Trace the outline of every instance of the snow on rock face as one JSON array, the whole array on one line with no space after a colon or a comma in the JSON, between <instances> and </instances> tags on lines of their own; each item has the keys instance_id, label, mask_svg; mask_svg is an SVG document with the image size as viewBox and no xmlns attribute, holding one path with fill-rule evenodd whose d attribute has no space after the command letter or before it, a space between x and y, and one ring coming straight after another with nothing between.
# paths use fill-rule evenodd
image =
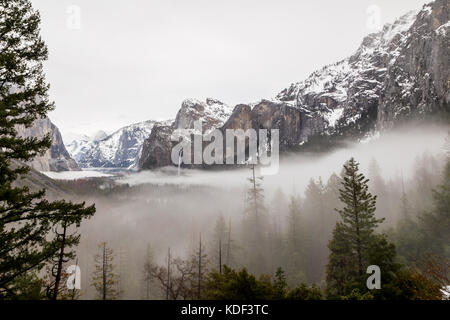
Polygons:
<instances>
[{"instance_id":1,"label":"snow on rock face","mask_svg":"<svg viewBox=\"0 0 450 320\"><path fill-rule=\"evenodd\" d=\"M306 80L293 84L279 93L275 99L291 103L304 112L317 123L321 124L318 130L328 134L336 133L340 128L352 125L360 118L375 117L384 80L390 63L394 62L398 56L401 48L405 44L408 37L408 32L416 18L418 12L409 12L393 23L385 25L380 32L368 35L354 54L346 59L325 67L311 74ZM364 130L369 129L365 126Z\"/></svg>"},{"instance_id":2,"label":"snow on rock face","mask_svg":"<svg viewBox=\"0 0 450 320\"><path fill-rule=\"evenodd\" d=\"M205 102L195 99L187 99L183 101L180 109L177 114L174 125L174 129L193 129L195 121L203 121L203 128L207 130L221 127L229 117L233 111L232 108L218 100L208 98Z\"/></svg>"},{"instance_id":3,"label":"snow on rock face","mask_svg":"<svg viewBox=\"0 0 450 320\"><path fill-rule=\"evenodd\" d=\"M193 133L193 123L200 119L204 121L203 128L207 131L212 128L229 129L280 129L280 148L289 149L293 146L302 146L306 148L314 144L331 145L346 138L361 140L366 139L391 123L395 123L415 117L421 119L425 115L443 111L449 112L450 92L448 29L450 6L448 0L435 0L418 12L410 12L399 18L394 23L385 25L380 32L371 34L364 38L360 46L352 56L316 71L303 81L292 84L272 99L250 104L237 105L233 111L221 102L209 99L205 102L193 99L184 100L173 126L159 127L153 131L151 137L146 140L138 168L145 169L170 165L170 134L176 129L190 129L189 134Z\"/></svg>"},{"instance_id":4,"label":"snow on rock face","mask_svg":"<svg viewBox=\"0 0 450 320\"><path fill-rule=\"evenodd\" d=\"M97 139L82 140L74 141L68 145L68 150L79 164L82 168L97 167L119 167L126 168L133 167L136 163L141 151L144 140L150 136L153 126L159 122L150 120L122 128L108 136L100 139L97 134ZM170 120L161 123L167 124L173 122Z\"/></svg>"},{"instance_id":5,"label":"snow on rock face","mask_svg":"<svg viewBox=\"0 0 450 320\"><path fill-rule=\"evenodd\" d=\"M407 32L407 37L401 40L396 51L397 55L394 60L389 66L382 89L382 94L378 111L378 123L380 128L392 127L399 121L410 119L420 119L428 114L448 113L450 109L450 59L450 37L447 32L450 19L450 4L448 0L437 0L424 6L423 10L417 15L416 19Z\"/></svg>"}]
</instances>

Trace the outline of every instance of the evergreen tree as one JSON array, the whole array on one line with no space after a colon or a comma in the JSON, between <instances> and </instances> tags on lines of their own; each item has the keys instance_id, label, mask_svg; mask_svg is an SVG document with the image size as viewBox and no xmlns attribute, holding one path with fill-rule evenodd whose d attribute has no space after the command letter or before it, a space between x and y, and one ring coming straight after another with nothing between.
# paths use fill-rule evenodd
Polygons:
<instances>
[{"instance_id":1,"label":"evergreen tree","mask_svg":"<svg viewBox=\"0 0 450 320\"><path fill-rule=\"evenodd\" d=\"M92 279L93 281L92 285L95 289L97 294L97 298L101 300L113 300L117 299L120 293L117 289L118 280L118 276L115 272L114 257L114 253L112 249L108 247L106 242L104 242L99 245L100 253L95 255L94 258L96 264L94 274Z\"/></svg>"},{"instance_id":2,"label":"evergreen tree","mask_svg":"<svg viewBox=\"0 0 450 320\"><path fill-rule=\"evenodd\" d=\"M361 276L364 274L365 253L371 241L376 227L385 220L375 218L376 202L377 196L372 195L368 190L368 181L361 172L359 174L359 165L352 157L345 166L344 164L345 173L344 180L342 184L343 189L340 189L340 199L344 205L343 209L338 210L342 220L342 231L351 245L351 251L355 256L357 265L358 275Z\"/></svg>"},{"instance_id":3,"label":"evergreen tree","mask_svg":"<svg viewBox=\"0 0 450 320\"><path fill-rule=\"evenodd\" d=\"M53 279L47 286L47 295L49 299L56 300L61 292L66 298L70 296L70 294L65 287L60 285L66 280L67 276L64 272L64 264L75 259L75 253L72 249L73 247L78 245L80 240L80 235L76 233L76 230L80 225L83 219L90 218L94 213L93 207L86 211L83 204L76 205L62 201L54 203L59 210L51 219L54 225L55 243L58 245L59 249L52 259L51 276Z\"/></svg>"},{"instance_id":4,"label":"evergreen tree","mask_svg":"<svg viewBox=\"0 0 450 320\"><path fill-rule=\"evenodd\" d=\"M244 237L246 245L246 257L248 260L249 269L258 274L264 273L267 269L266 261L264 257L267 256L267 252L270 247L268 246L264 231L265 222L267 211L264 202L264 194L261 185L262 177L257 177L255 171L255 166L253 165L251 169L252 171L252 176L248 180L252 186L248 189L244 220L244 228L245 230Z\"/></svg>"},{"instance_id":5,"label":"evergreen tree","mask_svg":"<svg viewBox=\"0 0 450 320\"><path fill-rule=\"evenodd\" d=\"M329 244L330 253L329 260L327 267L327 291L330 296L339 295L346 295L350 293L350 289L359 287L364 288L363 276L366 270L365 269L371 262L371 253L376 252L372 250L373 246L381 245L388 246L383 240L375 236L375 229L384 220L375 218L376 202L376 196L373 196L368 190L368 181L363 174L359 172L359 165L352 157L344 166L345 171L340 192L340 199L343 204L343 208L338 210L342 221L337 223L333 233L333 237ZM386 264L390 263L394 256L390 256L385 259L377 259Z\"/></svg>"},{"instance_id":6,"label":"evergreen tree","mask_svg":"<svg viewBox=\"0 0 450 320\"><path fill-rule=\"evenodd\" d=\"M333 236L328 245L330 252L328 263L326 267L326 278L327 286L326 290L327 298L331 299L335 299L339 298L349 291L349 288L351 288L355 285L354 282L349 283L351 279L357 278L357 274L354 267L354 256L350 254L351 250L351 246L350 243L346 237L344 232L342 223L338 222L333 232Z\"/></svg>"},{"instance_id":7,"label":"evergreen tree","mask_svg":"<svg viewBox=\"0 0 450 320\"><path fill-rule=\"evenodd\" d=\"M95 211L94 207L84 208L84 204L77 206L63 201L51 203L44 199L45 191L31 192L28 187L17 187L14 182L29 171L29 167L23 164L33 159L36 155L44 153L50 147L50 138L47 136L41 139L20 137L17 133L18 126L30 127L37 118L43 117L54 108L54 104L48 100L48 89L43 72L42 62L47 59L47 49L39 34L40 15L33 9L29 0L1 0L0 5L0 134L0 297L13 298L18 291L23 292L24 279L28 273L39 270L62 249L57 239L53 239L49 234L58 221L64 221L64 210L68 208L78 212L79 216L90 216Z\"/></svg>"},{"instance_id":8,"label":"evergreen tree","mask_svg":"<svg viewBox=\"0 0 450 320\"><path fill-rule=\"evenodd\" d=\"M287 294L288 286L286 279L285 273L281 267L278 267L276 271L273 285L274 289L274 299L280 300L285 298L286 294Z\"/></svg>"}]
</instances>

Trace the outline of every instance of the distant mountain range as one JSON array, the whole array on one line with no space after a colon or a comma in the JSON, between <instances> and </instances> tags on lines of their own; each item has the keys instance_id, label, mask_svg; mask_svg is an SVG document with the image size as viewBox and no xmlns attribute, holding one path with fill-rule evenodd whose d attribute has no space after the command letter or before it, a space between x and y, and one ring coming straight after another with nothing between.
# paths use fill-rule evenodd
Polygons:
<instances>
[{"instance_id":1,"label":"distant mountain range","mask_svg":"<svg viewBox=\"0 0 450 320\"><path fill-rule=\"evenodd\" d=\"M149 137L153 127L157 124L165 125L172 122L171 120L161 122L150 120L134 124L124 127L107 136L104 132L99 132L91 138L86 136L76 139L67 144L68 151L79 165L83 168L101 167L106 168L131 168L135 167L138 158L141 151L144 140Z\"/></svg>"},{"instance_id":2,"label":"distant mountain range","mask_svg":"<svg viewBox=\"0 0 450 320\"><path fill-rule=\"evenodd\" d=\"M203 120L203 129L280 129L280 150L299 150L324 142L333 144L343 138L361 139L377 130L383 130L412 119L421 119L437 115L448 122L450 112L450 48L450 5L448 0L437 0L424 6L420 12L409 12L393 23L385 25L380 32L368 35L354 54L347 58L318 70L302 81L291 84L272 99L263 99L259 102L231 107L220 101L210 98L205 101L187 99L182 103L174 121L170 120L161 122L150 120L125 127L109 135L101 133L96 137L77 137L67 145L67 152L56 133L48 165L41 163L36 167L48 170L77 170L77 165L82 168L97 167L110 167L148 169L171 165L171 151L173 143L169 138L175 129L193 129L194 120ZM47 127L51 127L49 123L42 123Z\"/></svg>"},{"instance_id":3,"label":"distant mountain range","mask_svg":"<svg viewBox=\"0 0 450 320\"><path fill-rule=\"evenodd\" d=\"M264 99L257 103L236 105L227 120L214 121L209 115L209 109L204 107L204 103L191 102L187 108L184 104L178 113L175 121L172 125L155 127L150 136L144 143L142 154L139 160L139 169L150 169L172 164L170 155L172 147L170 136L175 129L192 129L193 120L205 119L208 128L215 127L221 130L232 129L280 129L280 150L300 150L323 144L333 145L345 138L361 139L370 134L375 130L382 130L412 119L422 119L438 115L442 119L448 123L450 95L450 54L449 49L450 5L448 0L437 0L424 6L420 12L410 12L391 24L387 24L380 32L368 35L354 54L343 60L325 67L313 73L305 80L295 83L284 89L273 99Z\"/></svg>"}]
</instances>

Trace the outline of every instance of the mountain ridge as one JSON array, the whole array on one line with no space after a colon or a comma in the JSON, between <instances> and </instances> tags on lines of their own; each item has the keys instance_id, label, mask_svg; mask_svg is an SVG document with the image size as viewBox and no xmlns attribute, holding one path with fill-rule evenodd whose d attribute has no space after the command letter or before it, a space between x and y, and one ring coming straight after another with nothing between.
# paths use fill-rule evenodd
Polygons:
<instances>
[{"instance_id":1,"label":"mountain ridge","mask_svg":"<svg viewBox=\"0 0 450 320\"><path fill-rule=\"evenodd\" d=\"M222 125L206 125L210 129L280 129L280 150L296 149L320 142L334 143L343 138L363 139L375 131L394 126L398 123L442 112L448 117L450 97L449 88L450 83L449 68L449 17L450 8L448 0L438 0L426 5L418 12L411 11L390 24L386 24L380 32L370 34L364 38L360 46L353 55L314 72L304 80L290 85L272 99L263 99L257 103L236 105L227 121ZM145 141L138 168L144 170L163 166L172 165L170 154L173 143L169 137L178 126L156 126L150 137ZM192 122L203 117L197 114L190 119L184 119L182 129L192 129Z\"/></svg>"}]
</instances>

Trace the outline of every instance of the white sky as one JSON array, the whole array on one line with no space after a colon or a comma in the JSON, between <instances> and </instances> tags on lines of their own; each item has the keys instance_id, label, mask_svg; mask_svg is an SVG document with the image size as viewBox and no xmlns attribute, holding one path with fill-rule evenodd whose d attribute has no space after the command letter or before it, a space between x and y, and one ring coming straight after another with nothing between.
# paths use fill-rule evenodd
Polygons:
<instances>
[{"instance_id":1,"label":"white sky","mask_svg":"<svg viewBox=\"0 0 450 320\"><path fill-rule=\"evenodd\" d=\"M378 5L382 23L391 22L411 9L419 9L428 0L313 0L309 1L301 0L132 0L122 1L100 0L32 0L33 5L40 10L42 19L42 35L48 46L50 54L46 67L47 79L51 85L50 96L56 103L56 109L49 116L64 134L79 133L91 134L99 129L110 132L129 124L146 120L174 118L184 98L217 98L230 105L252 102L273 96L292 83L303 79L316 69L349 56L358 47L364 36L374 31L367 26L369 5ZM68 21L71 16L67 11L72 4L81 8L80 29L68 28Z\"/></svg>"}]
</instances>

